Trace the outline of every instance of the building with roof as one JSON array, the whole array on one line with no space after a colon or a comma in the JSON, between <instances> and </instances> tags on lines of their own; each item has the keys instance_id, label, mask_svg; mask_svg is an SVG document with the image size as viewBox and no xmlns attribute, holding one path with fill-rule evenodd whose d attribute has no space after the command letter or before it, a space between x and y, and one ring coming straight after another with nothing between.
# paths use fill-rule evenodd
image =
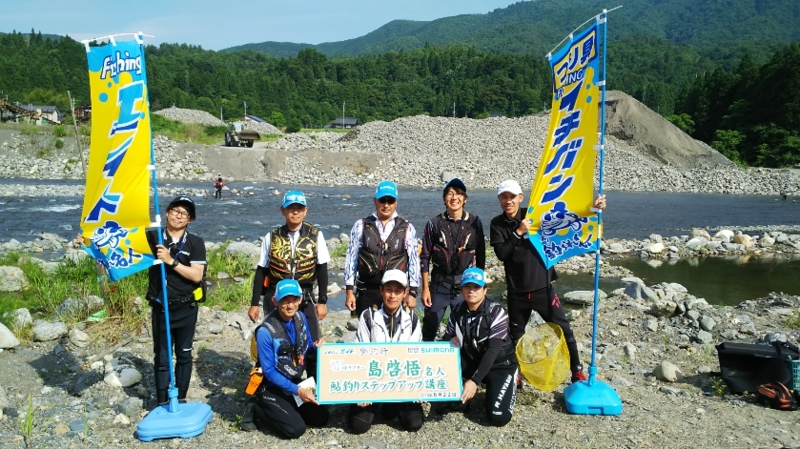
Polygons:
<instances>
[{"instance_id":1,"label":"building with roof","mask_svg":"<svg viewBox=\"0 0 800 449\"><path fill-rule=\"evenodd\" d=\"M352 129L358 125L358 119L354 117L346 117L342 118L338 118L323 127L326 129Z\"/></svg>"}]
</instances>

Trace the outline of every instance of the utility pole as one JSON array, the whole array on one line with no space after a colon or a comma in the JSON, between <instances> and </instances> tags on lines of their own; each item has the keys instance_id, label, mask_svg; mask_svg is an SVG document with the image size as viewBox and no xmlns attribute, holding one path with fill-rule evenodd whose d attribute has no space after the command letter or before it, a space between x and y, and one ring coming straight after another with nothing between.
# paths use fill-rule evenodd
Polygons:
<instances>
[{"instance_id":1,"label":"utility pole","mask_svg":"<svg viewBox=\"0 0 800 449\"><path fill-rule=\"evenodd\" d=\"M74 102L69 91L67 91L68 98L70 103L71 113L73 121L74 130L76 142L80 159L82 164L83 174L85 178L87 175L87 169L83 154L81 142L81 138L80 133L75 116Z\"/></svg>"},{"instance_id":2,"label":"utility pole","mask_svg":"<svg viewBox=\"0 0 800 449\"><path fill-rule=\"evenodd\" d=\"M247 105L245 100L244 105L244 117L245 115L244 119L246 122L247 116Z\"/></svg>"},{"instance_id":3,"label":"utility pole","mask_svg":"<svg viewBox=\"0 0 800 449\"><path fill-rule=\"evenodd\" d=\"M456 116L456 104L454 101L453 106L453 118L457 117Z\"/></svg>"},{"instance_id":4,"label":"utility pole","mask_svg":"<svg viewBox=\"0 0 800 449\"><path fill-rule=\"evenodd\" d=\"M223 121L224 121L223 116L223 109L221 105L220 108L220 120Z\"/></svg>"},{"instance_id":5,"label":"utility pole","mask_svg":"<svg viewBox=\"0 0 800 449\"><path fill-rule=\"evenodd\" d=\"M344 129L345 127L345 101L343 101L342 110L342 119L341 128Z\"/></svg>"}]
</instances>

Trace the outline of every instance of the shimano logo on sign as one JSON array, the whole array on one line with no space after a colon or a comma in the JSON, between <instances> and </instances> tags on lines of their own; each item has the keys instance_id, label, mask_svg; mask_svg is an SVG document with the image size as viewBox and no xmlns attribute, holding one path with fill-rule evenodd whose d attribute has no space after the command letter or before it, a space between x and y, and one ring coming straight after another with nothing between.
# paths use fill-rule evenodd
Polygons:
<instances>
[{"instance_id":1,"label":"shimano logo on sign","mask_svg":"<svg viewBox=\"0 0 800 449\"><path fill-rule=\"evenodd\" d=\"M106 56L103 61L103 65L100 76L100 79L106 79L108 76L115 77L123 72L134 72L138 75L141 75L141 69L142 67L140 54L133 59L127 51L124 58L120 52L116 52L114 56Z\"/></svg>"}]
</instances>

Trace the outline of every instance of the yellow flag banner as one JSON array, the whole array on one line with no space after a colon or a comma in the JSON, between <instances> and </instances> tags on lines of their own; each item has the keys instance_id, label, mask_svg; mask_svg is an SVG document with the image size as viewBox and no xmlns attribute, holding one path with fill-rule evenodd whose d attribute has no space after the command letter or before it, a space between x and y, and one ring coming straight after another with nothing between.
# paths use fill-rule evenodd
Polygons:
<instances>
[{"instance_id":1,"label":"yellow flag banner","mask_svg":"<svg viewBox=\"0 0 800 449\"><path fill-rule=\"evenodd\" d=\"M598 26L595 24L571 40L549 58L553 77L553 96L549 129L542 156L533 185L526 217L531 223L528 236L548 269L561 260L594 250L599 234L598 219L592 211L594 167L597 153L600 94L600 87L597 81L599 75Z\"/></svg>"},{"instance_id":2,"label":"yellow flag banner","mask_svg":"<svg viewBox=\"0 0 800 449\"><path fill-rule=\"evenodd\" d=\"M84 249L107 268L110 280L117 280L152 266L155 259L147 242L145 232L152 222L150 217L151 137L143 42L140 38L132 41L117 42L113 40L108 45L87 48L92 110L92 131L85 194L81 219L81 231L85 239Z\"/></svg>"}]
</instances>

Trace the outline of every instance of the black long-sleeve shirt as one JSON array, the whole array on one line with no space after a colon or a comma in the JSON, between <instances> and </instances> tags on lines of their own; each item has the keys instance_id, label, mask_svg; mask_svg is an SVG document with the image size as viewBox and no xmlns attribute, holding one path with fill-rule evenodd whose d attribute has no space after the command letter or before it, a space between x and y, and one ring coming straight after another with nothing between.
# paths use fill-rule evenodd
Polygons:
<instances>
[{"instance_id":1,"label":"black long-sleeve shirt","mask_svg":"<svg viewBox=\"0 0 800 449\"><path fill-rule=\"evenodd\" d=\"M550 282L558 278L554 269L546 270L543 262L527 235L518 236L515 231L524 217L524 209L520 208L513 220L509 220L504 213L492 218L490 226L490 244L499 260L504 264L507 287L509 292L531 292L547 287Z\"/></svg>"}]
</instances>

